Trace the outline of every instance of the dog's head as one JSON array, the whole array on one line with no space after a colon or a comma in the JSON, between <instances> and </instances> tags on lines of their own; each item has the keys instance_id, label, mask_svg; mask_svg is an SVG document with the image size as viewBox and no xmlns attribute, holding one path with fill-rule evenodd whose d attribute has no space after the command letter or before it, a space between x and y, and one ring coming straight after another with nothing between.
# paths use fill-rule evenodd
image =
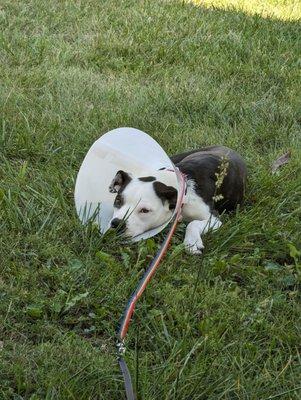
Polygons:
<instances>
[{"instance_id":1,"label":"dog's head","mask_svg":"<svg viewBox=\"0 0 301 400\"><path fill-rule=\"evenodd\" d=\"M127 236L134 237L163 224L170 219L176 206L177 198L177 189L167 184L171 177L171 172L158 171L157 176L135 177L128 173L121 170L116 173L109 187L109 191L116 194L114 202L114 211L113 216L110 222L112 228L121 228ZM164 175L165 184L159 180Z\"/></svg>"}]
</instances>

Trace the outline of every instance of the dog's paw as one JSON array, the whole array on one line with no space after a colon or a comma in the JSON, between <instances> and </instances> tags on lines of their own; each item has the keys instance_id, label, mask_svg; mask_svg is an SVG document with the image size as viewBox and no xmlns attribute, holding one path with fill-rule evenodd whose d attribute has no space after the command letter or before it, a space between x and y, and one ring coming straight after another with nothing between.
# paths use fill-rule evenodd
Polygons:
<instances>
[{"instance_id":1,"label":"dog's paw","mask_svg":"<svg viewBox=\"0 0 301 400\"><path fill-rule=\"evenodd\" d=\"M192 238L186 237L184 241L184 244L187 251L192 254L202 254L202 250L204 249L204 246L201 238L199 237L200 238L190 237Z\"/></svg>"}]
</instances>

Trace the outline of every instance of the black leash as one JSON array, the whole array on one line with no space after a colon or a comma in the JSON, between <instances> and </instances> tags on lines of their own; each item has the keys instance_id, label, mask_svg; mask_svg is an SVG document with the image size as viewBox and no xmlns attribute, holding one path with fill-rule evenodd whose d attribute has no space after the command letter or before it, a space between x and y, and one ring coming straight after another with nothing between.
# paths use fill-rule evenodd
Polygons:
<instances>
[{"instance_id":1,"label":"black leash","mask_svg":"<svg viewBox=\"0 0 301 400\"><path fill-rule=\"evenodd\" d=\"M128 400L136 400L136 397L134 393L131 376L128 368L124 358L120 355L119 354L118 361L122 375L123 375L124 385L126 393L126 396Z\"/></svg>"}]
</instances>

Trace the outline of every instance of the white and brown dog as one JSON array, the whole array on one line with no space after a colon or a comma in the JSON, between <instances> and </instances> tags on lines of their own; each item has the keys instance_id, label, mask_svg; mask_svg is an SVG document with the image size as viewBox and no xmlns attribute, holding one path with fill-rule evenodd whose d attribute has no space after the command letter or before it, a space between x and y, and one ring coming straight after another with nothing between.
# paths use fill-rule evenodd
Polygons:
<instances>
[{"instance_id":1,"label":"white and brown dog","mask_svg":"<svg viewBox=\"0 0 301 400\"><path fill-rule=\"evenodd\" d=\"M182 219L188 222L184 242L187 250L194 254L202 253L203 245L201 235L210 230L218 229L222 223L216 215L224 211L232 211L243 201L247 172L245 161L234 151L224 146L212 146L172 156L171 160L187 178L187 192L182 210ZM117 193L114 203L114 213L111 222L111 228L121 228L127 236L134 237L153 228L161 225L170 219L176 206L177 196L177 190L169 184L171 180L171 172L163 169L155 172L154 176L135 177L125 171L118 171L115 176L109 188L112 193Z\"/></svg>"}]
</instances>

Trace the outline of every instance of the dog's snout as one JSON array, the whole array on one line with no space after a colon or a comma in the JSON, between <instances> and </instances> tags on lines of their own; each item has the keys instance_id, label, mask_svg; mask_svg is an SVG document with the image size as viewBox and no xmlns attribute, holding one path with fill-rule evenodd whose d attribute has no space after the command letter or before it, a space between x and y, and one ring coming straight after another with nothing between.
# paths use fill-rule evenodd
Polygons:
<instances>
[{"instance_id":1,"label":"dog's snout","mask_svg":"<svg viewBox=\"0 0 301 400\"><path fill-rule=\"evenodd\" d=\"M115 229L122 226L124 224L123 220L122 220L118 218L114 218L113 220L112 218L111 224L111 228L114 228Z\"/></svg>"}]
</instances>

